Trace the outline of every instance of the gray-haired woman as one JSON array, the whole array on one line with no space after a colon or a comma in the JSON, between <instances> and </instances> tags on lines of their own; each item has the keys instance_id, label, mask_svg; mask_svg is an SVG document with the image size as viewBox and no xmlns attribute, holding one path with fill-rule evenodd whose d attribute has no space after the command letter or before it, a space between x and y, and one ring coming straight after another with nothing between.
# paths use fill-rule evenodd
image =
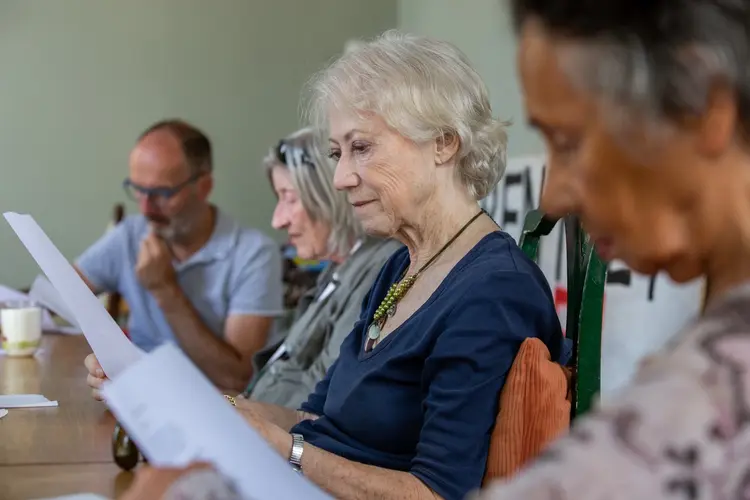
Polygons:
<instances>
[{"instance_id":1,"label":"gray-haired woman","mask_svg":"<svg viewBox=\"0 0 750 500\"><path fill-rule=\"evenodd\" d=\"M612 0L605 2L574 0L513 0L513 11L520 36L519 65L529 119L545 137L550 157L543 207L553 214L578 213L604 256L623 259L637 271L649 274L662 270L681 283L704 275L709 285L708 310L661 352L644 363L632 384L614 400L578 422L570 436L557 443L540 462L509 483L493 486L480 497L487 500L512 499L750 499L750 257L750 0Z\"/></svg>"},{"instance_id":2,"label":"gray-haired woman","mask_svg":"<svg viewBox=\"0 0 750 500\"><path fill-rule=\"evenodd\" d=\"M361 303L383 264L400 247L397 241L365 236L344 193L335 190L333 186L333 164L321 148L312 128L304 128L281 140L266 156L263 163L277 198L271 224L275 229L286 231L298 257L307 260L324 260L330 263L318 279L317 286L302 297L294 313L293 322L283 341L260 352L254 357L255 375L243 395L250 400L278 405L296 410L320 382L338 356L341 344L358 318Z\"/></svg>"}]
</instances>

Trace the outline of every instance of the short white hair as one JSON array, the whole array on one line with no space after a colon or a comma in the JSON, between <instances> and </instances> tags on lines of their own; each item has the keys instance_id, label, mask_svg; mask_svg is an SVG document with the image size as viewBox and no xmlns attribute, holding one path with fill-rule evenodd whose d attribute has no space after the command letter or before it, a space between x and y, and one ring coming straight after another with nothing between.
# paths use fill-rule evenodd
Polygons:
<instances>
[{"instance_id":1,"label":"short white hair","mask_svg":"<svg viewBox=\"0 0 750 500\"><path fill-rule=\"evenodd\" d=\"M350 44L344 54L315 76L308 84L308 119L320 131L328 130L328 112L331 106L351 110L360 114L374 113L384 119L388 126L412 141L421 143L449 135L455 136L461 141L456 157L457 173L471 195L478 201L488 195L497 185L505 171L508 123L493 118L487 88L464 54L450 43L391 30L370 41Z\"/></svg>"}]
</instances>

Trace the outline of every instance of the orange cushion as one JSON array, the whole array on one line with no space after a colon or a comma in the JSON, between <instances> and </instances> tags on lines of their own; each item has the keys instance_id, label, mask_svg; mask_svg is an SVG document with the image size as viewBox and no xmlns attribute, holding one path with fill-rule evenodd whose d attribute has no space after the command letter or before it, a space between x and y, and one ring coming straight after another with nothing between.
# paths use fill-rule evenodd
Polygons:
<instances>
[{"instance_id":1,"label":"orange cushion","mask_svg":"<svg viewBox=\"0 0 750 500\"><path fill-rule=\"evenodd\" d=\"M484 483L495 479L510 476L530 460L534 458L552 441L567 431L569 427L571 406L568 394L569 380L569 371L560 365L551 361L549 352L545 344L537 338L528 338L523 342L510 370L500 398L499 411L491 438Z\"/></svg>"}]
</instances>

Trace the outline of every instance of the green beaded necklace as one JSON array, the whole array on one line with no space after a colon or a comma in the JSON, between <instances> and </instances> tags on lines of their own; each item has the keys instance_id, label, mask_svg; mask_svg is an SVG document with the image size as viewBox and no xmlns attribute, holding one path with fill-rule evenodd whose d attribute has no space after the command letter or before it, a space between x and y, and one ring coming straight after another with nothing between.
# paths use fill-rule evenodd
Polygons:
<instances>
[{"instance_id":1,"label":"green beaded necklace","mask_svg":"<svg viewBox=\"0 0 750 500\"><path fill-rule=\"evenodd\" d=\"M384 298L374 313L372 322L369 327L367 333L366 351L372 350L377 344L380 339L384 325L388 317L392 317L396 312L398 302L403 298L423 271L428 267L485 211L481 210L467 222L437 253L412 276L404 277L400 280L392 284Z\"/></svg>"}]
</instances>

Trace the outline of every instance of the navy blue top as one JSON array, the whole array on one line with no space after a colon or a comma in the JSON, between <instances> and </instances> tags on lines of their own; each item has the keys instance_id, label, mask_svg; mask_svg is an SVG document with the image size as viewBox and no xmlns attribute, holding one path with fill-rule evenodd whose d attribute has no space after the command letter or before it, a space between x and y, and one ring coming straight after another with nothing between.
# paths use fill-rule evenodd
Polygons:
<instances>
[{"instance_id":1,"label":"navy blue top","mask_svg":"<svg viewBox=\"0 0 750 500\"><path fill-rule=\"evenodd\" d=\"M525 338L538 337L549 347L553 360L559 359L562 343L562 333L548 284L540 269L524 255L509 235L498 231L484 237L453 269L423 306L368 353L364 351L367 327L391 284L398 280L410 264L406 248L399 249L386 263L364 301L360 319L342 345L339 358L300 409L321 418L301 422L291 431L301 434L313 445L350 460L393 470L409 471L446 500L459 499L480 486L484 475L490 437L498 410L499 394L513 360Z\"/></svg>"}]
</instances>

